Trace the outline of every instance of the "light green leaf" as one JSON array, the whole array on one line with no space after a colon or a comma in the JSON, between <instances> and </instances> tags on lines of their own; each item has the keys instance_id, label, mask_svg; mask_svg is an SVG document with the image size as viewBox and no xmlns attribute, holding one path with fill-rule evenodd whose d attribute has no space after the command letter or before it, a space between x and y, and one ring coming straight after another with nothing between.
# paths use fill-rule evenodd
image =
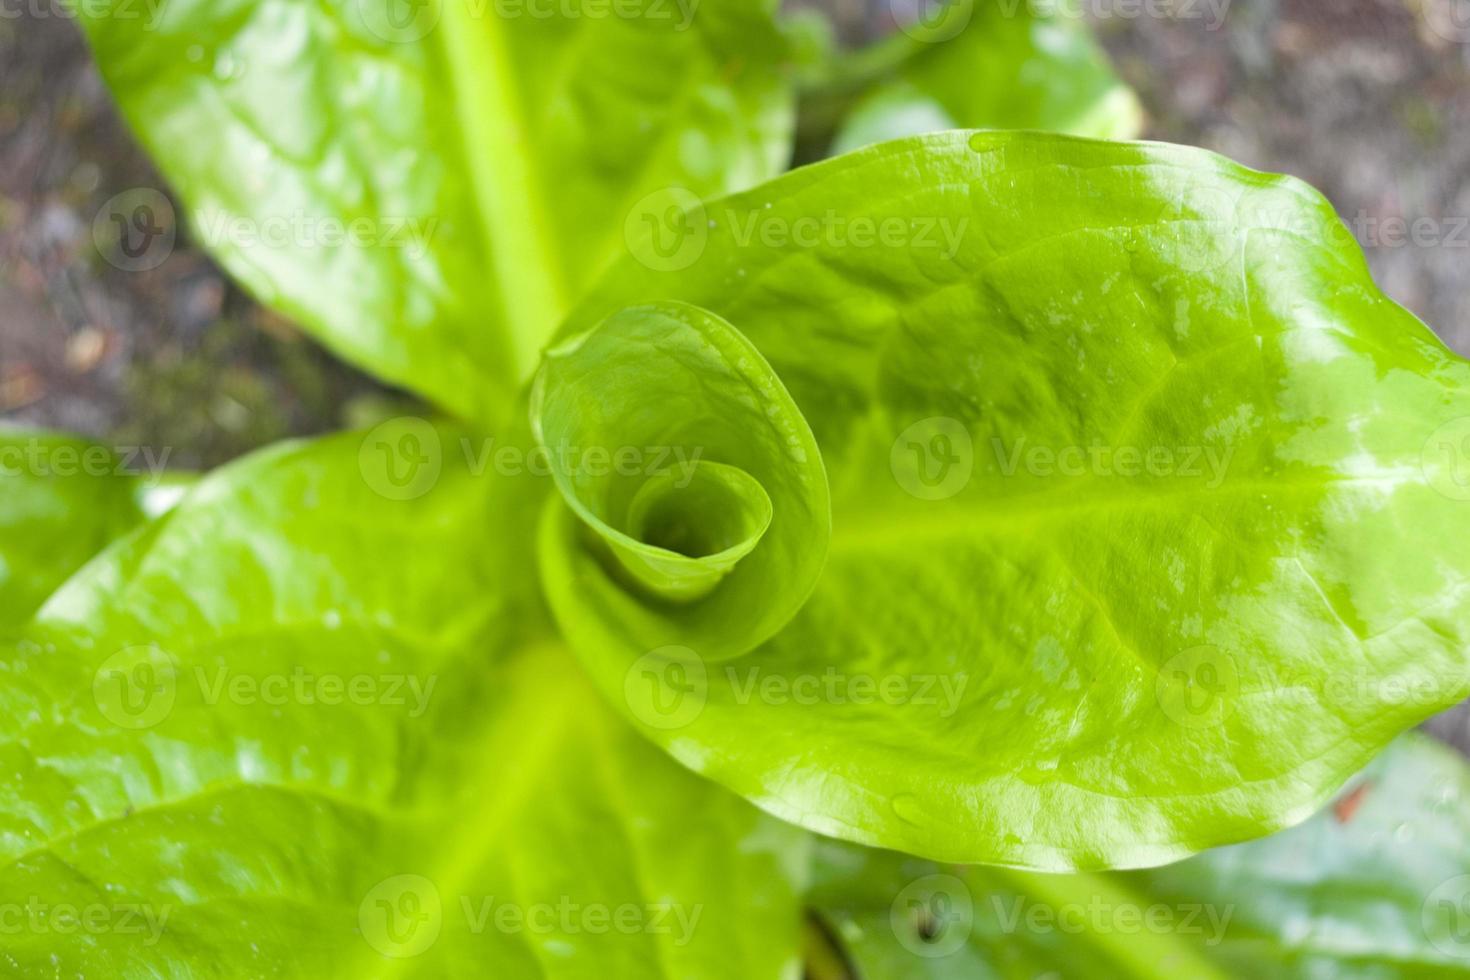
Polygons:
<instances>
[{"instance_id":1,"label":"light green leaf","mask_svg":"<svg viewBox=\"0 0 1470 980\"><path fill-rule=\"evenodd\" d=\"M817 445L798 409L757 350L729 324L695 307L665 303L625 310L549 352L530 401L533 427L549 454L561 498L551 503L541 549L548 597L572 642L596 648L605 634L641 650L694 648L702 658L721 659L742 655L784 626L807 599L823 564L830 530L829 492ZM629 453L659 467L620 465ZM596 535L596 543L584 545L583 527Z\"/></svg>"},{"instance_id":2,"label":"light green leaf","mask_svg":"<svg viewBox=\"0 0 1470 980\"><path fill-rule=\"evenodd\" d=\"M795 975L796 888L804 859L803 835L677 766L608 711L549 633L524 562L535 526L524 507L546 493L548 480L500 476L471 434L405 418L360 435L274 447L208 477L169 514L86 568L48 601L24 637L1 656L6 791L0 795L0 891L39 909L5 939L0 964L17 975L149 977L262 976L750 977ZM66 930L57 917L69 908L94 925ZM528 443L511 439L495 448L524 454Z\"/></svg>"},{"instance_id":3,"label":"light green leaf","mask_svg":"<svg viewBox=\"0 0 1470 980\"><path fill-rule=\"evenodd\" d=\"M1250 843L1215 850L1163 868L1120 874L1049 875L992 868L949 867L831 842L821 844L811 899L854 966L854 980L895 977L964 978L1034 977L1041 975L1153 978L1426 978L1470 975L1470 821L1463 803L1470 795L1470 772L1457 754L1421 736L1405 736L1371 764L1332 805L1299 827Z\"/></svg>"},{"instance_id":4,"label":"light green leaf","mask_svg":"<svg viewBox=\"0 0 1470 980\"><path fill-rule=\"evenodd\" d=\"M815 432L831 485L833 533L826 567L813 594L783 632L739 662L661 673L671 717L637 720L679 759L777 814L819 832L941 859L1057 870L1154 864L1298 823L1397 733L1464 696L1469 678L1470 367L1374 287L1360 253L1328 204L1300 182L1252 172L1201 150L1030 134L952 133L895 142L814 166L690 215L685 265L651 270L633 258L613 269L565 329L572 336L623 308L661 298L699 305L741 330L768 360ZM563 622L599 687L636 716L624 689L649 651L610 634L586 644Z\"/></svg>"},{"instance_id":5,"label":"light green leaf","mask_svg":"<svg viewBox=\"0 0 1470 980\"><path fill-rule=\"evenodd\" d=\"M110 542L144 521L141 492L160 481L162 474L137 472L133 461L88 440L46 432L0 429L0 632L20 626L56 587Z\"/></svg>"},{"instance_id":6,"label":"light green leaf","mask_svg":"<svg viewBox=\"0 0 1470 980\"><path fill-rule=\"evenodd\" d=\"M1140 135L1144 113L1133 91L1116 76L1085 22L1074 16L1042 10L1023 0L954 0L939 17L902 26L898 32L869 49L850 56L851 63L834 69L840 74L873 75L878 80L863 87L841 121L832 150L834 155L886 140L955 128L1030 129L1106 139L1130 139Z\"/></svg>"},{"instance_id":7,"label":"light green leaf","mask_svg":"<svg viewBox=\"0 0 1470 980\"><path fill-rule=\"evenodd\" d=\"M305 5L287 0L181 0L131 12L119 1L80 11L104 76L128 119L185 203L190 224L205 246L261 300L289 314L349 360L462 414L498 420L534 367L541 347L579 290L642 225L629 214L659 217L666 195L704 197L743 188L780 172L790 152L791 97L779 62L785 50L764 0L705 5L657 0L543 5L497 0L359 0ZM129 200L98 219L124 225L162 220Z\"/></svg>"}]
</instances>

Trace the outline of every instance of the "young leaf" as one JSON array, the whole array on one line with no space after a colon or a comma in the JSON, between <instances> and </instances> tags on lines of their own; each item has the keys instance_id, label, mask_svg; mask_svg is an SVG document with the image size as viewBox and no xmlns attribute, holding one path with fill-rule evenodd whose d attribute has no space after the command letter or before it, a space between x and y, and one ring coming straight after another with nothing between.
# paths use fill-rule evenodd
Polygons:
<instances>
[{"instance_id":1,"label":"young leaf","mask_svg":"<svg viewBox=\"0 0 1470 980\"><path fill-rule=\"evenodd\" d=\"M775 976L794 971L803 835L676 765L607 710L548 632L524 564L534 523L521 508L545 495L547 480L504 478L470 461L487 458L467 432L396 419L368 433L273 448L209 476L167 516L88 566L49 601L23 637L1 655L6 792L0 796L0 888L28 907L25 928L7 934L0 960L15 975L157 976L262 975L586 976L591 963L601 976ZM527 451L514 439L495 448Z\"/></svg>"},{"instance_id":2,"label":"young leaf","mask_svg":"<svg viewBox=\"0 0 1470 980\"><path fill-rule=\"evenodd\" d=\"M657 674L698 703L677 721L638 719L675 756L777 814L820 832L940 859L1057 869L1152 865L1299 822L1397 733L1465 695L1470 584L1470 367L1373 286L1361 255L1326 202L1300 182L1252 172L1201 150L1030 134L952 133L894 142L811 167L690 216L698 235L682 268L648 268L633 257L611 271L565 328L573 336L622 308L662 298L701 305L745 334L770 363L816 435L831 484L833 531L827 565L811 597L785 629L742 661ZM625 684L649 650L610 633L573 646L607 695L626 708Z\"/></svg>"},{"instance_id":3,"label":"young leaf","mask_svg":"<svg viewBox=\"0 0 1470 980\"><path fill-rule=\"evenodd\" d=\"M893 57L882 48L896 48L906 55L897 73L868 88L847 114L836 137L834 155L886 140L954 128L1035 129L1095 138L1130 139L1141 133L1143 112L1132 90L1117 78L1087 25L1074 17L1047 15L1023 0L956 0L932 25L904 25L900 33L862 56L870 60Z\"/></svg>"},{"instance_id":4,"label":"young leaf","mask_svg":"<svg viewBox=\"0 0 1470 980\"><path fill-rule=\"evenodd\" d=\"M1470 940L1464 908L1470 887L1470 826L1461 803L1470 793L1470 774L1459 756L1426 738L1407 735L1374 761L1330 807L1299 827L1250 843L1215 850L1167 867L1123 874L1048 875L991 868L959 868L825 841L818 849L817 879L810 898L853 967L853 980L894 977L959 978L1050 975L1149 978L1439 977L1470 976Z\"/></svg>"},{"instance_id":5,"label":"young leaf","mask_svg":"<svg viewBox=\"0 0 1470 980\"><path fill-rule=\"evenodd\" d=\"M664 302L625 310L549 352L531 396L531 419L540 444L547 449L561 497L548 511L540 549L547 597L572 642L597 647L605 634L639 649L678 655L691 648L707 659L726 659L747 653L786 624L807 598L824 562L830 527L829 491L816 442L795 404L758 351L728 323L694 307ZM616 465L629 449L656 463L659 471Z\"/></svg>"},{"instance_id":6,"label":"young leaf","mask_svg":"<svg viewBox=\"0 0 1470 980\"><path fill-rule=\"evenodd\" d=\"M297 319L343 357L460 413L500 421L572 297L644 223L624 218L637 201L649 222L661 220L669 204L747 187L780 171L790 150L791 97L778 62L784 51L765 0L712 4L669 2L527 4L497 0L373 0L307 5L281 0L178 0L127 16L121 0L79 10L104 76L128 119L184 201L193 230L225 267L261 299ZM144 234L156 216L135 211L114 216L126 235Z\"/></svg>"},{"instance_id":7,"label":"young leaf","mask_svg":"<svg viewBox=\"0 0 1470 980\"><path fill-rule=\"evenodd\" d=\"M106 447L82 439L46 432L0 429L0 632L20 626L53 590L107 544L144 521L141 493L152 479L141 480L131 470L131 464Z\"/></svg>"}]
</instances>

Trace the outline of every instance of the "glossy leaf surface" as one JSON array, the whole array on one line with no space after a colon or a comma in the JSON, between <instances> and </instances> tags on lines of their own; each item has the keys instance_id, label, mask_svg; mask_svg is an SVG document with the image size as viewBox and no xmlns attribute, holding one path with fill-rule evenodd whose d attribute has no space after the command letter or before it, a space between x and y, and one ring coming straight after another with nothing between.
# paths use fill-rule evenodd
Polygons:
<instances>
[{"instance_id":1,"label":"glossy leaf surface","mask_svg":"<svg viewBox=\"0 0 1470 980\"><path fill-rule=\"evenodd\" d=\"M1470 795L1470 773L1456 753L1421 736L1406 736L1367 767L1329 807L1299 827L1250 843L1215 850L1166 867L1124 874L1048 875L999 869L947 867L829 842L822 844L812 899L853 967L854 980L889 978L1028 978L1042 975L1152 978L1426 978L1470 975L1470 914L1470 823L1463 803Z\"/></svg>"},{"instance_id":2,"label":"glossy leaf surface","mask_svg":"<svg viewBox=\"0 0 1470 980\"><path fill-rule=\"evenodd\" d=\"M89 565L47 602L23 638L3 651L6 792L0 798L0 875L6 895L31 896L38 910L0 946L0 964L15 975L269 976L792 976L795 966L796 895L805 847L799 833L676 765L609 712L549 634L523 563L532 523L507 521L522 500L546 492L544 479L508 478L479 465L470 434L406 418L361 434L269 449L208 477L168 515Z\"/></svg>"},{"instance_id":3,"label":"glossy leaf surface","mask_svg":"<svg viewBox=\"0 0 1470 980\"><path fill-rule=\"evenodd\" d=\"M142 493L161 478L161 474L148 474L140 479L136 458L120 456L106 447L82 439L51 433L0 429L0 632L18 627L56 587L107 544L143 521Z\"/></svg>"},{"instance_id":4,"label":"glossy leaf surface","mask_svg":"<svg viewBox=\"0 0 1470 980\"><path fill-rule=\"evenodd\" d=\"M661 219L666 202L736 190L778 173L789 155L790 95L779 64L784 51L766 3L754 0L705 6L662 2L523 4L468 0L366 0L314 6L279 0L184 0L129 12L121 2L86 8L82 18L105 78L124 112L186 205L192 229L214 255L261 300L294 317L346 359L464 414L504 422L504 410L533 369L543 343L579 290L631 236ZM162 217L123 201L115 219L135 241Z\"/></svg>"},{"instance_id":5,"label":"glossy leaf surface","mask_svg":"<svg viewBox=\"0 0 1470 980\"><path fill-rule=\"evenodd\" d=\"M929 23L909 24L882 46L896 51L876 50L866 57L885 61L896 53L904 55L896 72L864 91L843 122L833 146L833 155L891 139L953 128L1030 129L1108 139L1131 139L1140 134L1144 117L1136 96L1114 73L1086 23L1072 16L1046 14L1046 7L1017 0L959 0Z\"/></svg>"},{"instance_id":6,"label":"glossy leaf surface","mask_svg":"<svg viewBox=\"0 0 1470 980\"><path fill-rule=\"evenodd\" d=\"M651 268L635 255L613 270L566 328L572 336L622 308L660 298L697 304L735 325L769 361L815 433L832 489L833 537L825 572L800 613L770 642L738 662L663 673L669 718L629 711L678 758L781 816L821 832L941 859L1055 869L1151 865L1300 822L1398 732L1464 696L1467 678L1470 502L1470 367L1373 286L1360 253L1326 202L1300 182L1252 172L1200 150L1025 134L947 134L895 142L811 167L691 215L684 264ZM610 632L573 645L615 704L647 651Z\"/></svg>"}]
</instances>

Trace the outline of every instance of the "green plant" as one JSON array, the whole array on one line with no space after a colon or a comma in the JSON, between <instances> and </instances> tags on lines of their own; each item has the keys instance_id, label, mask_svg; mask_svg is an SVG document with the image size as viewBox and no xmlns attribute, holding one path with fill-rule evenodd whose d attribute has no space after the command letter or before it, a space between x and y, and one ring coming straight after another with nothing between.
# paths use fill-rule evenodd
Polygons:
<instances>
[{"instance_id":1,"label":"green plant","mask_svg":"<svg viewBox=\"0 0 1470 980\"><path fill-rule=\"evenodd\" d=\"M446 413L259 451L162 500L105 461L68 471L39 436L6 435L5 571L3 873L6 894L36 896L0 959L22 975L794 976L965 976L1111 968L1140 975L1444 973L1468 964L1461 917L1469 887L1461 763L1420 739L1384 745L1465 693L1466 482L1470 368L1378 290L1330 207L1310 188L1190 148L991 129L905 136L776 176L791 149L799 79L818 140L853 146L929 123L1130 133L1138 111L1074 29L985 4L849 59L830 58L754 0L701 7L569 4L544 17L465 4L304 6L277 0L187 1L140 23L112 5L82 17L111 90L185 202L192 226L234 276L346 358L420 394ZM1071 86L1014 105L968 93L967 59L1001 68L1038 57ZM1118 913L1198 904L1215 933L1123 928ZM1384 864L1382 835L1418 832L1410 885ZM1369 764L1336 808L1283 835L1238 845L1304 820ZM1060 924L1076 905L1112 910L1075 930ZM269 241L272 222L297 216L300 233Z\"/></svg>"}]
</instances>

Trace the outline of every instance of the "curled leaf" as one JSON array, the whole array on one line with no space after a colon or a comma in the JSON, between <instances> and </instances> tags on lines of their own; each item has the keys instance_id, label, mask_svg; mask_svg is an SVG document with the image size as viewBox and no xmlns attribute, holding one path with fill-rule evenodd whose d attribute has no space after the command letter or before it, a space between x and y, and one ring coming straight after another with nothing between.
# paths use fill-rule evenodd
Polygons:
<instances>
[{"instance_id":1,"label":"curled leaf","mask_svg":"<svg viewBox=\"0 0 1470 980\"><path fill-rule=\"evenodd\" d=\"M673 302L627 308L548 353L531 396L531 418L560 494L548 503L540 546L548 597L564 630L584 646L614 645L646 652L674 646L713 662L739 656L765 641L791 619L813 587L823 564L830 527L829 493L817 443L799 410L760 353L732 325L696 307Z\"/></svg>"}]
</instances>

